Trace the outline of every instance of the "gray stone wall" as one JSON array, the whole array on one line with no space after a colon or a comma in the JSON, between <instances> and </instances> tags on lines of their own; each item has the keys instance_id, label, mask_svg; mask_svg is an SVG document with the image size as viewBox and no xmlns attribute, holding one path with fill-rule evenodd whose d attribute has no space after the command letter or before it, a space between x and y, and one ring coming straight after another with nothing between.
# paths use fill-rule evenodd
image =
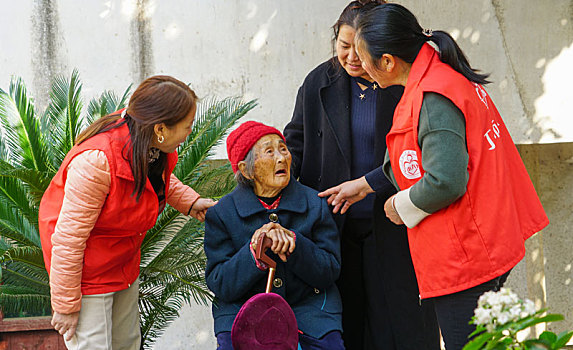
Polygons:
<instances>
[{"instance_id":1,"label":"gray stone wall","mask_svg":"<svg viewBox=\"0 0 573 350\"><path fill-rule=\"evenodd\" d=\"M552 324L549 330L556 332L573 329L573 274L572 270L573 258L572 250L573 244L572 228L573 224L573 143L519 145L519 150L549 218L550 222L549 226L526 242L526 257L515 270L508 280L509 286L518 292L520 296L529 298L535 302L538 308L549 308L550 312L562 313L565 317L565 321ZM539 326L538 332L544 330Z\"/></svg>"}]
</instances>

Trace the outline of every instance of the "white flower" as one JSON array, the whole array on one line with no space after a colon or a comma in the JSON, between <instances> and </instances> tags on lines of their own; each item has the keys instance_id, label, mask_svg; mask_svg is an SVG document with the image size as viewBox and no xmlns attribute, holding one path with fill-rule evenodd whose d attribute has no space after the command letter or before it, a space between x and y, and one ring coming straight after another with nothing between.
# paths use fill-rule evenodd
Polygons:
<instances>
[{"instance_id":1,"label":"white flower","mask_svg":"<svg viewBox=\"0 0 573 350\"><path fill-rule=\"evenodd\" d=\"M507 288L502 288L497 292L489 291L480 296L478 300L478 306L475 310L474 315L474 323L485 326L490 333L497 327L512 322L517 321L519 318L534 314L535 310L533 302L527 299L523 301L519 299L517 295Z\"/></svg>"},{"instance_id":2,"label":"white flower","mask_svg":"<svg viewBox=\"0 0 573 350\"><path fill-rule=\"evenodd\" d=\"M488 309L480 308L479 307L475 309L475 322L476 324L485 325L492 322L491 311L491 309Z\"/></svg>"},{"instance_id":3,"label":"white flower","mask_svg":"<svg viewBox=\"0 0 573 350\"><path fill-rule=\"evenodd\" d=\"M488 292L491 293L488 298L488 303L491 305L499 305L501 300L501 295L497 293L493 292Z\"/></svg>"},{"instance_id":4,"label":"white flower","mask_svg":"<svg viewBox=\"0 0 573 350\"><path fill-rule=\"evenodd\" d=\"M510 321L511 318L509 313L505 312L499 314L497 320L499 325L501 325L505 324Z\"/></svg>"},{"instance_id":5,"label":"white flower","mask_svg":"<svg viewBox=\"0 0 573 350\"><path fill-rule=\"evenodd\" d=\"M512 319L517 319L521 316L522 310L522 308L520 304L516 304L512 306L509 311L510 314Z\"/></svg>"},{"instance_id":6,"label":"white flower","mask_svg":"<svg viewBox=\"0 0 573 350\"><path fill-rule=\"evenodd\" d=\"M492 311L495 316L499 315L502 311L502 305L500 304L494 304L491 309L492 309Z\"/></svg>"}]
</instances>

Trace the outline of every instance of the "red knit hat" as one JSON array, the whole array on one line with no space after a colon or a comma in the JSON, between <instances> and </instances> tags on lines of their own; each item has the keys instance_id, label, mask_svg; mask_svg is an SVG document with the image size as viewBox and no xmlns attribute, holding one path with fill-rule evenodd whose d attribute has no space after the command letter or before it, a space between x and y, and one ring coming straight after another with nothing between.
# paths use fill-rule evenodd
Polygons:
<instances>
[{"instance_id":1,"label":"red knit hat","mask_svg":"<svg viewBox=\"0 0 573 350\"><path fill-rule=\"evenodd\" d=\"M256 142L265 135L272 134L277 134L286 142L285 138L279 130L275 128L256 121L248 121L241 124L238 128L231 132L227 138L227 151L229 160L232 166L233 172L236 173L238 169L238 163L243 160L244 160L248 153Z\"/></svg>"}]
</instances>

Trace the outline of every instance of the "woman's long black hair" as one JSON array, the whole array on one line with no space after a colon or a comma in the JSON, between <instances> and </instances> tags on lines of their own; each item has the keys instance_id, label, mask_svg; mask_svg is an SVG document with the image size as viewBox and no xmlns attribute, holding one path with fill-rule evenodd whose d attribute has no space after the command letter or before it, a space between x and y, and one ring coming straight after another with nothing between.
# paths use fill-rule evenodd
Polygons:
<instances>
[{"instance_id":1,"label":"woman's long black hair","mask_svg":"<svg viewBox=\"0 0 573 350\"><path fill-rule=\"evenodd\" d=\"M422 28L413 14L403 6L395 3L387 3L375 7L362 14L357 20L357 39L362 47L367 50L371 59L376 64L383 54L390 54L398 57L408 63L413 63L423 44L429 41L435 42L439 49L440 59L471 81L480 84L488 84L489 74L481 74L470 66L466 57L455 41L447 32L439 30L428 33Z\"/></svg>"}]
</instances>

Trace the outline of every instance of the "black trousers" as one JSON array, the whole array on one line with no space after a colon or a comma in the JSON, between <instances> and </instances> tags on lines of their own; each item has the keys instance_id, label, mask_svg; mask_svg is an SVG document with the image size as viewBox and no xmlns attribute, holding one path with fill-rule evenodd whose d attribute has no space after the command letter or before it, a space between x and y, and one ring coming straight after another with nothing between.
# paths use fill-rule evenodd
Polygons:
<instances>
[{"instance_id":1,"label":"black trousers","mask_svg":"<svg viewBox=\"0 0 573 350\"><path fill-rule=\"evenodd\" d=\"M394 349L393 341L387 308L381 281L375 277L375 252L373 240L371 219L353 219L347 218L342 231L341 240L341 273L337 285L341 294L343 307L343 316L342 320L344 344L347 350L360 350L369 348L365 343L371 342L371 338L374 333L387 343L387 349Z\"/></svg>"},{"instance_id":2,"label":"black trousers","mask_svg":"<svg viewBox=\"0 0 573 350\"><path fill-rule=\"evenodd\" d=\"M482 294L488 291L499 291L507 279L509 272L506 273L487 282L460 292L455 293L433 298L435 308L445 345L447 350L461 350L465 344L469 341L468 337L475 329L475 325L469 324L468 323L473 315L479 298Z\"/></svg>"},{"instance_id":3,"label":"black trousers","mask_svg":"<svg viewBox=\"0 0 573 350\"><path fill-rule=\"evenodd\" d=\"M394 237L386 241L380 237L380 230L372 231L372 219L353 219L347 217L342 228L341 243L341 253L342 257L341 274L337 284L342 297L343 311L343 339L347 350L439 350L439 334L433 304L425 301L420 305L416 283L404 229L390 223L389 230L383 230L388 235L403 235L403 237ZM381 247L382 243L394 243L395 239L405 239L405 244ZM383 255L386 249L389 257L395 258L392 264L384 263Z\"/></svg>"}]
</instances>

